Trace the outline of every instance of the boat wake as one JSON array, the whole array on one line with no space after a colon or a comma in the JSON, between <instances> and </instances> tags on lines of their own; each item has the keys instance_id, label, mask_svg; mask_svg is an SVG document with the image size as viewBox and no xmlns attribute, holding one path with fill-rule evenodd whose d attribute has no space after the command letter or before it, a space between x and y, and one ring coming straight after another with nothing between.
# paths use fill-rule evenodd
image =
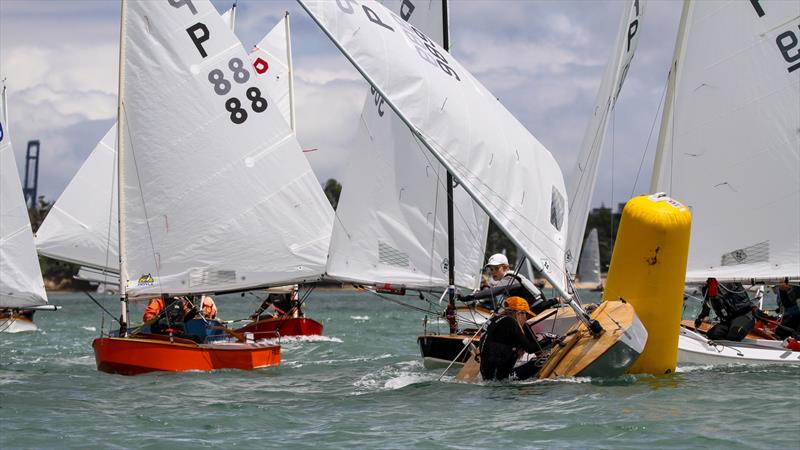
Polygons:
<instances>
[{"instance_id":1,"label":"boat wake","mask_svg":"<svg viewBox=\"0 0 800 450\"><path fill-rule=\"evenodd\" d=\"M257 340L260 343L289 345L295 343L312 343L325 342L342 343L343 341L336 337L317 335L312 335L308 336L287 336L279 338L263 339Z\"/></svg>"},{"instance_id":2,"label":"boat wake","mask_svg":"<svg viewBox=\"0 0 800 450\"><path fill-rule=\"evenodd\" d=\"M388 391L397 390L412 385L432 382L438 380L438 374L430 371L426 371L421 361L414 360L396 363L379 369L363 376L354 383L356 390L355 395L361 395L378 391Z\"/></svg>"}]
</instances>

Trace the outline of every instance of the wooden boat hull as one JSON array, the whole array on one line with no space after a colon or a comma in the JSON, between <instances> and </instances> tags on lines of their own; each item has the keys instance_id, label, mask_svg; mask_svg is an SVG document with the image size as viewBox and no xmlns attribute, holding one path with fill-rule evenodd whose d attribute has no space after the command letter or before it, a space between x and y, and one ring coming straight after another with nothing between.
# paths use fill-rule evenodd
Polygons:
<instances>
[{"instance_id":1,"label":"wooden boat hull","mask_svg":"<svg viewBox=\"0 0 800 450\"><path fill-rule=\"evenodd\" d=\"M709 341L706 335L686 326L681 326L678 344L678 364L706 365L744 364L749 365L790 364L800 365L800 351L793 351L784 347L782 341L775 340L753 339L746 338L740 342L726 341Z\"/></svg>"},{"instance_id":2,"label":"wooden boat hull","mask_svg":"<svg viewBox=\"0 0 800 450\"><path fill-rule=\"evenodd\" d=\"M623 375L635 362L643 350L647 339L647 332L630 304L618 301L605 301L590 316L599 321L605 330L599 337L593 337L582 323L578 324L564 342L565 346L556 348L551 354L547 362L539 373L538 378L571 377L615 377Z\"/></svg>"},{"instance_id":3,"label":"wooden boat hull","mask_svg":"<svg viewBox=\"0 0 800 450\"><path fill-rule=\"evenodd\" d=\"M0 333L13 333L37 331L38 329L37 325L31 320L25 317L12 315L14 316L6 316L0 317Z\"/></svg>"},{"instance_id":4,"label":"wooden boat hull","mask_svg":"<svg viewBox=\"0 0 800 450\"><path fill-rule=\"evenodd\" d=\"M249 324L241 328L234 330L238 333L253 333L254 339L266 339L278 337L293 336L310 336L323 334L323 325L315 320L303 317L295 318L279 318L273 318L263 319Z\"/></svg>"},{"instance_id":5,"label":"wooden boat hull","mask_svg":"<svg viewBox=\"0 0 800 450\"><path fill-rule=\"evenodd\" d=\"M417 340L424 366L429 369L446 367L453 363L452 367L462 367L468 358L468 351L464 351L464 339L473 339L474 345L478 345L480 334L476 336L474 330L468 334L464 333L449 335L430 334L419 336ZM549 317L537 323L531 327L534 333L551 333L563 336L572 326L579 322L571 308L558 308L556 312ZM466 314L470 317L478 317L477 314L464 312L459 306L458 311L459 317ZM490 311L478 307L480 316L490 317ZM552 312L552 310L545 310L536 317L543 317Z\"/></svg>"},{"instance_id":6,"label":"wooden boat hull","mask_svg":"<svg viewBox=\"0 0 800 450\"><path fill-rule=\"evenodd\" d=\"M134 375L157 371L208 371L220 369L230 369L251 370L280 364L280 346L260 343L228 343L198 344L189 340L176 338L171 342L167 336L148 335L143 337L107 337L94 339L93 346L98 370L109 373L128 375Z\"/></svg>"}]
</instances>

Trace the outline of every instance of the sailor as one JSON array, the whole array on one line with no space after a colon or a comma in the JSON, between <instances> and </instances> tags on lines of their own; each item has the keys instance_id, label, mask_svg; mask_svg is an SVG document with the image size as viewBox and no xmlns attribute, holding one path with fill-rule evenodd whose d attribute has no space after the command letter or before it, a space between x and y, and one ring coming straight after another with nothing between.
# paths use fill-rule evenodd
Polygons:
<instances>
[{"instance_id":1,"label":"sailor","mask_svg":"<svg viewBox=\"0 0 800 450\"><path fill-rule=\"evenodd\" d=\"M151 298L147 306L143 315L144 322L151 322L150 327L151 332L156 333L182 331L185 317L190 311L188 303L185 299L173 297L164 294L160 297Z\"/></svg>"},{"instance_id":2,"label":"sailor","mask_svg":"<svg viewBox=\"0 0 800 450\"><path fill-rule=\"evenodd\" d=\"M781 338L785 338L797 335L800 330L800 286L792 286L787 277L777 286L777 291L778 311L781 315L780 327L776 327L775 334Z\"/></svg>"},{"instance_id":3,"label":"sailor","mask_svg":"<svg viewBox=\"0 0 800 450\"><path fill-rule=\"evenodd\" d=\"M513 375L517 378L526 378L534 375L536 371L525 370L524 376L519 376L514 366L518 359L525 353L534 353L541 349L525 322L528 318L534 316L526 301L519 297L512 296L507 299L501 314L495 316L490 319L486 330L480 341L480 372L484 380L503 380Z\"/></svg>"},{"instance_id":4,"label":"sailor","mask_svg":"<svg viewBox=\"0 0 800 450\"><path fill-rule=\"evenodd\" d=\"M217 308L214 301L212 297L205 295L201 296L201 309L200 313L204 319L209 320L217 318Z\"/></svg>"},{"instance_id":5,"label":"sailor","mask_svg":"<svg viewBox=\"0 0 800 450\"><path fill-rule=\"evenodd\" d=\"M472 294L461 297L461 301L467 303L482 299L480 304L492 310L496 310L503 298L515 296L523 298L528 304L533 313L537 314L557 304L557 300L545 298L541 290L525 277L518 273L511 272L506 256L498 253L491 256L486 265L491 274L488 287Z\"/></svg>"},{"instance_id":6,"label":"sailor","mask_svg":"<svg viewBox=\"0 0 800 450\"><path fill-rule=\"evenodd\" d=\"M150 299L143 314L143 321L148 322L153 319L157 317L164 309L165 305L164 298L160 297L155 297Z\"/></svg>"},{"instance_id":7,"label":"sailor","mask_svg":"<svg viewBox=\"0 0 800 450\"><path fill-rule=\"evenodd\" d=\"M755 327L755 319L753 313L753 306L743 286L739 283L720 284L715 278L709 278L703 288L704 298L702 309L695 321L695 327L699 327L703 319L709 315L712 308L719 320L707 333L708 338L714 340L721 340L740 341Z\"/></svg>"},{"instance_id":8,"label":"sailor","mask_svg":"<svg viewBox=\"0 0 800 450\"><path fill-rule=\"evenodd\" d=\"M295 318L303 316L299 299L298 286L294 284L288 293L269 293L267 297L258 308L250 317L251 320L259 320L261 315L270 307L283 316L290 316Z\"/></svg>"}]
</instances>

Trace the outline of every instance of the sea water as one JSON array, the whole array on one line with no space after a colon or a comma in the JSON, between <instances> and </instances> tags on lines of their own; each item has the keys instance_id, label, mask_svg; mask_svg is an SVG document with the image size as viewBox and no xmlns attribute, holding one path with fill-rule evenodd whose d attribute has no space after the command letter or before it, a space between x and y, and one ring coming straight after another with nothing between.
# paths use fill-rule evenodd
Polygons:
<instances>
[{"instance_id":1,"label":"sea water","mask_svg":"<svg viewBox=\"0 0 800 450\"><path fill-rule=\"evenodd\" d=\"M670 376L627 376L619 378L463 384L441 371L423 368L415 339L423 330L423 313L366 293L349 291L313 292L305 306L306 315L325 324L324 336L282 340L282 365L254 371L227 370L210 373L155 373L130 377L97 372L90 342L112 321L83 294L50 294L51 303L64 306L59 312L35 314L40 332L0 335L0 448L479 448L795 448L800 448L800 367L682 366ZM261 303L253 296L230 295L216 298L222 319L243 319ZM114 314L118 312L118 298L102 294L98 300ZM399 300L423 309L429 305L411 294ZM446 331L446 323L429 316L427 328ZM136 305L132 315L141 315L142 305ZM583 292L584 302L593 294Z\"/></svg>"}]
</instances>

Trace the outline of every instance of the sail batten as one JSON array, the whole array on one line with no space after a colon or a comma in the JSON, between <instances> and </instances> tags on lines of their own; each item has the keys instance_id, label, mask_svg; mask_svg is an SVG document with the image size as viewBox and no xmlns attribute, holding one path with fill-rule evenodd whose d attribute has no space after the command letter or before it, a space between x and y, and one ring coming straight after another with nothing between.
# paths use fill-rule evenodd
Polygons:
<instances>
[{"instance_id":1,"label":"sail batten","mask_svg":"<svg viewBox=\"0 0 800 450\"><path fill-rule=\"evenodd\" d=\"M128 0L126 20L126 77L123 92L125 131L120 152L121 206L125 246L121 278L127 296L239 291L272 285L315 280L324 272L333 212L297 141L238 40L207 1L175 4ZM173 111L183 111L177 121Z\"/></svg>"},{"instance_id":2,"label":"sail batten","mask_svg":"<svg viewBox=\"0 0 800 450\"><path fill-rule=\"evenodd\" d=\"M470 195L566 299L572 297L566 292L565 243L567 226L565 188L561 171L551 154L475 79L454 59L423 33L375 2L368 1L344 4L330 2L298 0L307 12L412 131ZM504 199L493 206L489 202L494 197Z\"/></svg>"},{"instance_id":3,"label":"sail batten","mask_svg":"<svg viewBox=\"0 0 800 450\"><path fill-rule=\"evenodd\" d=\"M764 281L800 277L800 125L800 66L793 67L786 51L800 33L800 3L764 0L758 2L715 2L689 1L685 3L670 81L669 107L662 122L658 153L653 175L653 187L679 199L692 209L693 222L686 281L700 281L712 276L722 280L747 280Z\"/></svg>"}]
</instances>

